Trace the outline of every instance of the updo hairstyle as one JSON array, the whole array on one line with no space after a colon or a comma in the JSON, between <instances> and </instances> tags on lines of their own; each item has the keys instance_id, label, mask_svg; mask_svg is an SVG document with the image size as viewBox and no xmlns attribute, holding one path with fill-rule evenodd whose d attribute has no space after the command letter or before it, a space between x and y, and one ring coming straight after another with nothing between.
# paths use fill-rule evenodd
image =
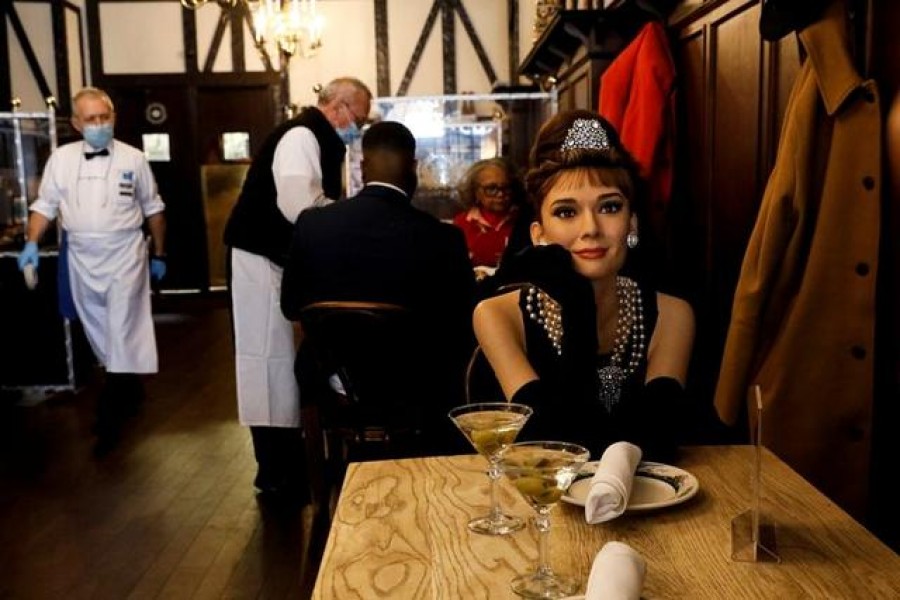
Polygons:
<instances>
[{"instance_id":1,"label":"updo hairstyle","mask_svg":"<svg viewBox=\"0 0 900 600\"><path fill-rule=\"evenodd\" d=\"M540 129L530 152L529 167L525 180L526 190L535 213L535 218L540 221L541 209L544 199L557 182L564 171L582 170L591 185L604 185L619 188L628 200L632 213L637 212L643 201L643 185L637 164L621 143L617 132L609 122L594 112L583 110L573 110L558 113L545 122ZM609 142L609 148L583 148L561 149L570 129L577 119L597 121L605 131Z\"/></svg>"}]
</instances>

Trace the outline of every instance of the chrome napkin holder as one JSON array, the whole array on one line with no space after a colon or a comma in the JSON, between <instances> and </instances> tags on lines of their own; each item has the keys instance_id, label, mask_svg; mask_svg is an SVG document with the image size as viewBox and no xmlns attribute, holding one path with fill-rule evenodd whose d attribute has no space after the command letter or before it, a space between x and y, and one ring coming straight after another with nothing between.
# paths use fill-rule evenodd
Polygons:
<instances>
[{"instance_id":1,"label":"chrome napkin holder","mask_svg":"<svg viewBox=\"0 0 900 600\"><path fill-rule=\"evenodd\" d=\"M734 517L731 522L731 559L740 562L782 562L777 552L775 523L765 516L760 507L762 491L762 398L759 384L752 387L756 410L756 433L754 443L754 468L752 478L752 505L750 509Z\"/></svg>"}]
</instances>

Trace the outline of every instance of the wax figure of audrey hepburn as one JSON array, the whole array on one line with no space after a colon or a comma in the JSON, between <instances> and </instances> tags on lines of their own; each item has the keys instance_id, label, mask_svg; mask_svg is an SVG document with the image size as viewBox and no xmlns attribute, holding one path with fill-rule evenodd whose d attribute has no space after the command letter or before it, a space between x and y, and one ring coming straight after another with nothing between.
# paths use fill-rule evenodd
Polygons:
<instances>
[{"instance_id":1,"label":"wax figure of audrey hepburn","mask_svg":"<svg viewBox=\"0 0 900 600\"><path fill-rule=\"evenodd\" d=\"M480 302L473 316L478 341L507 399L532 405L536 410L522 437L560 439L585 444L598 457L609 443L625 439L641 446L647 459L670 460L678 439L677 424L694 336L694 315L688 302L657 291L652 280L639 265L641 184L636 166L607 121L587 110L559 113L543 125L532 149L526 186L536 214L530 230L533 245L503 263L497 277L503 282L498 295Z\"/></svg>"}]
</instances>

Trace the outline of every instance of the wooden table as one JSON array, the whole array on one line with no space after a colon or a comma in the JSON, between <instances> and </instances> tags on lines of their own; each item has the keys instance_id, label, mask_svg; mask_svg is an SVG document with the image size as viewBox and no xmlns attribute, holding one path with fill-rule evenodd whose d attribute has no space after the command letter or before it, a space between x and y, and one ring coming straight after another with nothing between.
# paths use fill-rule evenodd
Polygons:
<instances>
[{"instance_id":1,"label":"wooden table","mask_svg":"<svg viewBox=\"0 0 900 600\"><path fill-rule=\"evenodd\" d=\"M770 452L763 453L763 510L776 522L780 564L732 562L730 520L749 507L753 450L747 446L685 447L678 465L696 475L700 482L700 493L685 504L651 513L626 515L606 524L587 526L581 508L563 503L553 511L550 547L552 567L579 575L585 582L595 555L607 540L627 542L647 559L644 598L691 599L900 598L900 558ZM351 464L341 493L312 598L317 599L426 599L515 598L508 586L514 575L532 569L538 555L533 526L510 536L493 537L469 533L466 522L487 512L488 500L484 460L477 456L456 456ZM504 478L499 493L506 511L528 518L533 512Z\"/></svg>"}]
</instances>

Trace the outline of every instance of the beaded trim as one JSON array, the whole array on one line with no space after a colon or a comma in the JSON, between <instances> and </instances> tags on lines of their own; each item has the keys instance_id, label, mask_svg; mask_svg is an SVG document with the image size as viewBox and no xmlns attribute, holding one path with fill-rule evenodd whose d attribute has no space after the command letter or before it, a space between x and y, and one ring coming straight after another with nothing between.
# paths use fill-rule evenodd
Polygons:
<instances>
[{"instance_id":1,"label":"beaded trim","mask_svg":"<svg viewBox=\"0 0 900 600\"><path fill-rule=\"evenodd\" d=\"M620 401L622 385L627 378L636 371L643 357L645 345L645 335L642 300L637 283L627 277L616 277L616 290L618 309L616 334L609 366L597 369L600 384L599 399L608 412ZM629 349L627 363L622 364Z\"/></svg>"},{"instance_id":2,"label":"beaded trim","mask_svg":"<svg viewBox=\"0 0 900 600\"><path fill-rule=\"evenodd\" d=\"M561 343L563 331L561 314L562 310L560 304L542 290L534 286L528 286L526 293L526 310L531 320L542 326L548 338L559 356L563 353Z\"/></svg>"}]
</instances>

